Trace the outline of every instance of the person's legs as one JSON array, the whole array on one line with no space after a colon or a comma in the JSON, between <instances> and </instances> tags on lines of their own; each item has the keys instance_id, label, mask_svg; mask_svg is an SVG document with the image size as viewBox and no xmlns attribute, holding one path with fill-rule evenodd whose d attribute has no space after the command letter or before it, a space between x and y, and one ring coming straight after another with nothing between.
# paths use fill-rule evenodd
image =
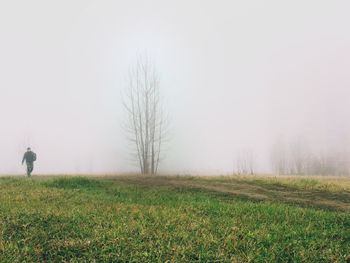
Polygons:
<instances>
[{"instance_id":1,"label":"person's legs","mask_svg":"<svg viewBox=\"0 0 350 263\"><path fill-rule=\"evenodd\" d=\"M33 163L27 163L27 176L30 177L33 170Z\"/></svg>"}]
</instances>

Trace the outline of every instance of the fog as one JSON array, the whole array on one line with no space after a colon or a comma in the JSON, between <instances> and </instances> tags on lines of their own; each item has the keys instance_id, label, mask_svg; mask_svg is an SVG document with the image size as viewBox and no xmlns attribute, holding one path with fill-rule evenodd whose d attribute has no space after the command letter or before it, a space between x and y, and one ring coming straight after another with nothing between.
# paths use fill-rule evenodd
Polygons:
<instances>
[{"instance_id":1,"label":"fog","mask_svg":"<svg viewBox=\"0 0 350 263\"><path fill-rule=\"evenodd\" d=\"M159 0L105 1L72 0L50 1L9 1L1 0L0 5L0 116L1 174L14 174L25 173L20 161L27 146L31 146L38 156L34 172L38 174L75 173L118 173L139 171L130 162L128 144L121 124L126 116L120 99L126 87L128 72L139 54L147 53L155 63L160 77L164 103L171 117L171 128L160 172L178 174L229 174L237 170L237 158L243 151L254 155L254 170L260 173L272 173L271 154L274 145L303 145L309 152L335 154L341 153L349 161L350 133L349 115L350 77L349 1L271 1L193 0L163 1Z\"/></svg>"}]
</instances>

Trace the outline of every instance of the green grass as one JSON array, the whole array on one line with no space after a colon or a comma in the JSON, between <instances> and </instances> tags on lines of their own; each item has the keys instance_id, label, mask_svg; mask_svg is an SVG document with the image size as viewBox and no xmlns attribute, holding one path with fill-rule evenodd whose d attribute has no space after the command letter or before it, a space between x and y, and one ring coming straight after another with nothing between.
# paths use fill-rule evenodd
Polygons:
<instances>
[{"instance_id":1,"label":"green grass","mask_svg":"<svg viewBox=\"0 0 350 263\"><path fill-rule=\"evenodd\" d=\"M129 177L101 178L66 177L58 178L0 178L0 262L40 262L44 261L67 262L212 262L346 262L350 255L350 193L348 189L334 187L331 181L324 182L320 179L306 179L280 180L268 178L246 178L148 177ZM330 184L332 187L321 186Z\"/></svg>"}]
</instances>

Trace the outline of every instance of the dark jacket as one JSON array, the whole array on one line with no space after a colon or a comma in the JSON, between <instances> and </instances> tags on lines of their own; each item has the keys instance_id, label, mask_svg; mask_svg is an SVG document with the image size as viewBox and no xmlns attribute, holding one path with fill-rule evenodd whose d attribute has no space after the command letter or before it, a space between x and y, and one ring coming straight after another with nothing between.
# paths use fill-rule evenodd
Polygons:
<instances>
[{"instance_id":1,"label":"dark jacket","mask_svg":"<svg viewBox=\"0 0 350 263\"><path fill-rule=\"evenodd\" d=\"M35 153L31 151L27 151L24 155L22 160L22 164L25 160L26 162L27 163L33 163L36 159L36 155Z\"/></svg>"}]
</instances>

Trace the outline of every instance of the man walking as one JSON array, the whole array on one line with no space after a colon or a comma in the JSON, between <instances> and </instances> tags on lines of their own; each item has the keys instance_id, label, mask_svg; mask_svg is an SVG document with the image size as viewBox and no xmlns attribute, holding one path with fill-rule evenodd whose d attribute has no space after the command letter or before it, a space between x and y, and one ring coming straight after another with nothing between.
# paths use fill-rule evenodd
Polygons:
<instances>
[{"instance_id":1,"label":"man walking","mask_svg":"<svg viewBox=\"0 0 350 263\"><path fill-rule=\"evenodd\" d=\"M24 155L22 161L22 166L25 160L26 161L27 171L27 176L30 177L34 167L34 161L36 161L36 154L33 152L32 152L30 147L28 147L27 150Z\"/></svg>"}]
</instances>

